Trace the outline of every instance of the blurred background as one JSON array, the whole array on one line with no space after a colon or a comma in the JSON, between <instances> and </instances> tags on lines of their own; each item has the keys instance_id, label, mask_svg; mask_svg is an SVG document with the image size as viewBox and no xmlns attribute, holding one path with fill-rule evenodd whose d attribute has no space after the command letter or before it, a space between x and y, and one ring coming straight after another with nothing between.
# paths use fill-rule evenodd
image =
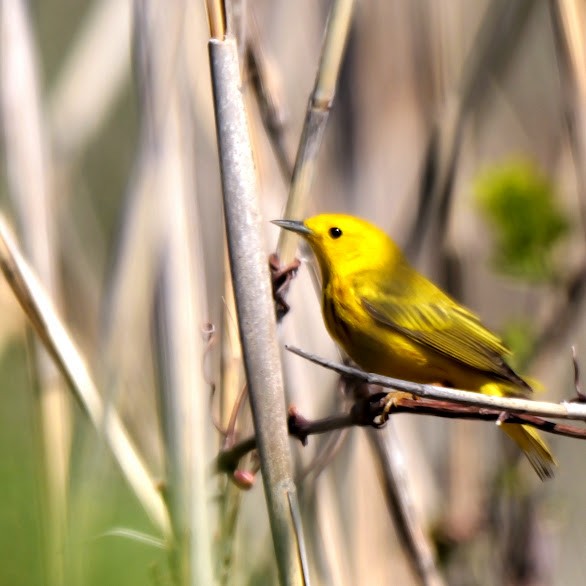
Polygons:
<instances>
[{"instance_id":1,"label":"blurred background","mask_svg":"<svg viewBox=\"0 0 586 586\"><path fill-rule=\"evenodd\" d=\"M0 584L178 584L159 524L103 439L110 411L119 414L135 449L172 516L182 508L168 491L168 475L182 477L182 463L191 462L195 485L194 543L217 584L275 584L277 577L261 481L245 492L210 467L225 438L214 427L226 428L244 384L236 320L226 262L221 190L207 44L210 35L204 2L152 0L1 1L0 74L2 145L2 213L76 343L105 405L101 422L92 422L39 342L4 279L0 283ZM585 366L586 226L586 82L585 9L582 2L567 0L423 0L374 2L356 1L337 89L304 215L327 211L351 213L373 221L394 237L414 264L500 333L515 353L515 366L543 383L539 399L557 401L575 397L571 346L576 345L578 364ZM543 484L492 424L396 415L380 434L398 459L418 524L436 555L439 573L446 584L568 585L585 582L586 507L582 493L585 448L579 440L548 436L560 466L556 478ZM380 479L381 458L366 430L311 437L307 447L291 440L311 575L315 584L420 584ZM268 255L275 250L279 233L269 220L282 217L307 105L314 83L331 2L242 0L231 5L242 13L239 46ZM279 327L279 340L339 361L340 355L326 333L311 278L311 257L302 249L303 263L286 299L292 308ZM323 417L349 409L336 375L282 351L288 401L307 418ZM237 439L252 433L246 404L236 422ZM250 457L241 466L255 469Z\"/></svg>"}]
</instances>

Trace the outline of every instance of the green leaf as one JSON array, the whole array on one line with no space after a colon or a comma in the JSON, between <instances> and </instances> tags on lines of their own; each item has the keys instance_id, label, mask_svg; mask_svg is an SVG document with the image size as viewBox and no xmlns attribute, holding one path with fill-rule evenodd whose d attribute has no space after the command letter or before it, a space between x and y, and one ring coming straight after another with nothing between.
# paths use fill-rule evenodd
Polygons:
<instances>
[{"instance_id":1,"label":"green leaf","mask_svg":"<svg viewBox=\"0 0 586 586\"><path fill-rule=\"evenodd\" d=\"M560 209L552 183L533 163L525 160L514 160L492 168L482 174L476 182L476 199L494 234L495 246L493 261L495 268L503 273L531 281L548 281L554 278L552 255L555 246L568 231L569 222Z\"/></svg>"}]
</instances>

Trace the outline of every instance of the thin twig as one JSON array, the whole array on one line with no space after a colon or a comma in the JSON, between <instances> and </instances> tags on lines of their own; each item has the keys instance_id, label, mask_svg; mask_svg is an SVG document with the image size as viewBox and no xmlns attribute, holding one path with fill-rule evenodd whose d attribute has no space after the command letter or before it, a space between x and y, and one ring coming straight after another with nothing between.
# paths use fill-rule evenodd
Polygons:
<instances>
[{"instance_id":1,"label":"thin twig","mask_svg":"<svg viewBox=\"0 0 586 586\"><path fill-rule=\"evenodd\" d=\"M334 97L336 85L344 52L350 31L355 0L334 0L328 20L319 67L314 88L309 101L295 164L286 208L283 217L291 219L299 219L304 213L319 150ZM282 264L287 265L293 261L297 244L297 236L287 230L281 230L277 251L278 256Z\"/></svg>"},{"instance_id":2,"label":"thin twig","mask_svg":"<svg viewBox=\"0 0 586 586\"><path fill-rule=\"evenodd\" d=\"M396 379L372 373L367 373L361 370L326 360L292 346L285 346L288 350L295 354L317 364L346 376L350 376L367 383L408 392L419 397L444 401L450 401L461 404L500 410L513 414L542 416L557 419L586 420L586 405L570 402L554 403L515 398L493 396L462 390L446 388Z\"/></svg>"},{"instance_id":3,"label":"thin twig","mask_svg":"<svg viewBox=\"0 0 586 586\"><path fill-rule=\"evenodd\" d=\"M246 51L246 73L254 91L258 103L262 121L279 165L280 171L287 183L292 180L293 164L286 148L284 128L285 124L285 115L279 87L276 82L276 75L264 50L256 21L252 12L249 22L250 33L247 38Z\"/></svg>"},{"instance_id":4,"label":"thin twig","mask_svg":"<svg viewBox=\"0 0 586 586\"><path fill-rule=\"evenodd\" d=\"M580 373L577 357L576 348L573 344L571 349L572 353L572 361L574 377L574 386L577 398L575 399L582 402L586 401L586 394L584 394L581 388Z\"/></svg>"},{"instance_id":5,"label":"thin twig","mask_svg":"<svg viewBox=\"0 0 586 586\"><path fill-rule=\"evenodd\" d=\"M393 401L393 405L388 415L393 416L402 413L432 416L441 418L486 421L492 421L498 424L504 420L508 423L527 425L551 434L578 439L586 439L586 428L558 423L529 414L514 414L503 410L458 404L447 401L431 399L411 399L402 397ZM387 393L377 393L370 398L358 400L348 413L316 420L306 420L296 409L290 408L289 426L289 434L306 446L308 436L332 432L357 426L369 426L377 428L382 426L381 416L385 415ZM218 472L232 473L237 469L239 460L245 455L256 448L256 441L254 437L249 437L220 452L213 464L213 471Z\"/></svg>"}]
</instances>

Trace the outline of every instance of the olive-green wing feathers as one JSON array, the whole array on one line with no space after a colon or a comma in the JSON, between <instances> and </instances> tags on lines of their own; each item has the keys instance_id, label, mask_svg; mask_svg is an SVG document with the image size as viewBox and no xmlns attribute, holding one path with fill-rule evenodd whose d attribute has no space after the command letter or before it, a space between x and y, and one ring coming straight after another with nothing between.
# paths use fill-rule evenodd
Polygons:
<instances>
[{"instance_id":1,"label":"olive-green wing feathers","mask_svg":"<svg viewBox=\"0 0 586 586\"><path fill-rule=\"evenodd\" d=\"M514 383L523 389L530 390L530 386L508 366L503 357L510 353L499 338L483 326L479 319L471 312L459 305L422 276L412 272L408 278L393 279L389 284L374 288L361 286L360 283L369 283L368 279L357 279L354 284L354 289L367 313L380 324L399 332L414 341L464 365Z\"/></svg>"}]
</instances>

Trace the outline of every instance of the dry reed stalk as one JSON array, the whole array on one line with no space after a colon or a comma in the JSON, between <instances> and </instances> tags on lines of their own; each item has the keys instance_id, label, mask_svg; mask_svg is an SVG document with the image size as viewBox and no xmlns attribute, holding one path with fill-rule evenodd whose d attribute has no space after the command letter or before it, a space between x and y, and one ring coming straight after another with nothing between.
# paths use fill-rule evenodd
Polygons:
<instances>
[{"instance_id":1,"label":"dry reed stalk","mask_svg":"<svg viewBox=\"0 0 586 586\"><path fill-rule=\"evenodd\" d=\"M282 175L286 182L290 183L292 176L293 164L286 148L285 133L285 121L286 117L282 94L281 79L272 62L266 53L255 16L253 11L248 20L248 31L245 57L246 61L245 73L253 89L259 108L264 129L269 138Z\"/></svg>"},{"instance_id":2,"label":"dry reed stalk","mask_svg":"<svg viewBox=\"0 0 586 586\"><path fill-rule=\"evenodd\" d=\"M154 481L142 460L115 409L104 404L83 357L53 306L49 296L32 270L25 261L10 233L5 221L0 215L0 266L14 294L27 316L33 328L69 386L75 397L99 434L110 449L130 487L154 524L166 540L171 539L171 530L167 509Z\"/></svg>"},{"instance_id":3,"label":"dry reed stalk","mask_svg":"<svg viewBox=\"0 0 586 586\"><path fill-rule=\"evenodd\" d=\"M230 271L229 260L227 249L224 250L224 287L222 321L221 342L222 347L221 364L221 379L218 391L220 404L219 421L222 429L227 429L233 414L233 409L245 384L242 353L233 287Z\"/></svg>"},{"instance_id":4,"label":"dry reed stalk","mask_svg":"<svg viewBox=\"0 0 586 586\"><path fill-rule=\"evenodd\" d=\"M194 175L193 126L187 95L187 73L185 48L186 6L180 3L172 7L156 0L140 0L135 3L134 24L139 56L139 68L144 128L142 150L144 158L140 170L142 176L152 178L151 194L137 194L138 210L150 211L153 215L134 225L133 233L136 237L143 228L150 241L149 251L154 255L146 260L149 281L157 268L161 274L159 302L157 306L157 347L159 370L159 403L163 428L164 455L168 479L166 492L175 540L171 553L172 571L179 584L207 584L213 582L209 505L211 500L207 487L207 472L205 466L209 433L208 389L203 370L205 346L202 330L205 319L205 280L200 243L201 226L198 219ZM128 241L131 248L123 247L125 264L136 260L130 254L139 244L139 240ZM120 292L129 291L123 269L120 274ZM150 204L144 201L145 196L154 199ZM146 296L152 299L153 289Z\"/></svg>"},{"instance_id":5,"label":"dry reed stalk","mask_svg":"<svg viewBox=\"0 0 586 586\"><path fill-rule=\"evenodd\" d=\"M288 198L283 218L290 219L300 219L306 212L309 193L317 159L334 97L343 56L351 28L354 5L354 0L335 0L332 5L326 28L320 61L314 87L309 101L297 154ZM298 240L296 235L283 229L280 235L277 252L282 265L287 265L294 260Z\"/></svg>"},{"instance_id":6,"label":"dry reed stalk","mask_svg":"<svg viewBox=\"0 0 586 586\"><path fill-rule=\"evenodd\" d=\"M59 299L56 264L55 210L56 203L53 191L51 156L49 151L43 111L37 58L30 19L25 1L8 0L0 5L0 53L2 61L0 65L0 105L9 192L27 253L37 273L55 302ZM46 493L42 495L45 506L47 539L45 550L50 583L58 585L65 583L64 555L54 555L55 550L63 550L66 546L67 504L71 431L70 409L67 392L57 370L44 350L35 343L36 368L40 387L39 403L42 461Z\"/></svg>"},{"instance_id":7,"label":"dry reed stalk","mask_svg":"<svg viewBox=\"0 0 586 586\"><path fill-rule=\"evenodd\" d=\"M94 3L79 30L49 98L48 111L49 123L56 156L60 163L73 161L84 150L104 124L129 77L130 69L131 14L132 10L132 0L99 0Z\"/></svg>"},{"instance_id":8,"label":"dry reed stalk","mask_svg":"<svg viewBox=\"0 0 586 586\"><path fill-rule=\"evenodd\" d=\"M206 6L208 18L210 37L219 41L224 40L226 33L226 26L227 28L225 2L222 0L206 0Z\"/></svg>"},{"instance_id":9,"label":"dry reed stalk","mask_svg":"<svg viewBox=\"0 0 586 586\"><path fill-rule=\"evenodd\" d=\"M224 209L230 261L243 355L265 492L281 583L297 585L308 581L300 561L300 547L303 537L298 531L291 511L295 510L296 490L292 475L285 415L285 400L277 342L274 311L265 248L261 235L261 220L257 195L256 180L247 120L242 93L237 48L234 39L219 41L213 31L209 46L224 202Z\"/></svg>"},{"instance_id":10,"label":"dry reed stalk","mask_svg":"<svg viewBox=\"0 0 586 586\"><path fill-rule=\"evenodd\" d=\"M172 98L160 141L161 165L157 191L161 198L161 209L165 210L166 245L162 260L162 295L159 320L162 334L159 344L159 352L162 356L161 402L168 474L168 498L179 551L179 561L182 579L181 584L209 584L213 582L211 547L212 534L208 509L211 497L207 489L206 455L208 451L209 414L208 389L203 370L204 342L202 333L205 311L205 280L198 239L201 230L195 214L193 178L189 176L191 151L184 141L189 120L181 106L178 94Z\"/></svg>"},{"instance_id":11,"label":"dry reed stalk","mask_svg":"<svg viewBox=\"0 0 586 586\"><path fill-rule=\"evenodd\" d=\"M555 0L549 3L561 81L561 88L565 109L565 120L568 132L578 187L578 201L582 224L582 228L586 233L586 170L585 166L586 158L586 40L584 30L586 18L583 4L574 0Z\"/></svg>"},{"instance_id":12,"label":"dry reed stalk","mask_svg":"<svg viewBox=\"0 0 586 586\"><path fill-rule=\"evenodd\" d=\"M445 79L438 77L439 92L445 92L446 97L441 105L430 130L426 154L419 187L417 216L409 235L405 249L407 255L414 258L419 255L427 233L433 222L435 231L435 240L441 244L429 247L437 254L445 256L445 241L447 225L450 215L453 187L458 164L463 131L468 115L481 104L487 94L488 85L493 76L506 66L522 36L521 32L536 4L534 0L522 0L512 3L505 0L496 0L489 5L483 18L471 50L465 62L455 90L445 87ZM441 65L438 70L443 71Z\"/></svg>"},{"instance_id":13,"label":"dry reed stalk","mask_svg":"<svg viewBox=\"0 0 586 586\"><path fill-rule=\"evenodd\" d=\"M242 412L239 408L240 395L245 391L245 383L242 354L239 338L239 333L233 287L230 273L228 253L225 249L224 260L224 285L223 312L221 336L221 380L216 393L219 404L219 412L218 421L221 428L227 435L221 437L221 445L225 446L229 442L234 441L236 432L239 436L251 434L249 418L237 417ZM219 502L219 528L217 540L217 572L218 582L222 585L228 586L233 579L233 563L237 521L242 500L243 491L225 477L219 480L220 497Z\"/></svg>"}]
</instances>

